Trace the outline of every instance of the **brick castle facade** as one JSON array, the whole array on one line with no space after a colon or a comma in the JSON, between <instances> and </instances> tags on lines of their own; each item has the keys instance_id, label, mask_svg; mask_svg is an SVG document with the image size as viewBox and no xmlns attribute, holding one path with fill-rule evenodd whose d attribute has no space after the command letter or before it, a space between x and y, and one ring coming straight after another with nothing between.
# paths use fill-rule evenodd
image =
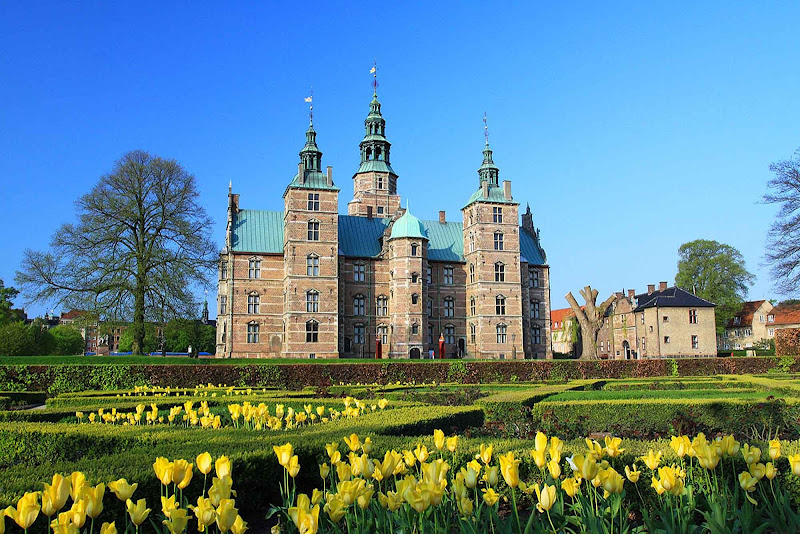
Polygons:
<instances>
[{"instance_id":1,"label":"brick castle facade","mask_svg":"<svg viewBox=\"0 0 800 534\"><path fill-rule=\"evenodd\" d=\"M500 183L487 138L477 188L461 210L460 222L448 222L443 211L435 221L420 220L401 206L397 175L390 164L390 145L377 95L373 95L360 148L360 165L353 177L354 197L347 203L347 215L339 214L339 188L334 184L331 166L324 169L312 122L308 127L297 173L285 189L283 211L242 210L238 195L229 190L226 241L219 263L217 357L325 358L352 357L377 358L426 358L432 350L437 357L457 357L502 359L551 358L549 270L529 206L520 221L519 204L512 196L510 180Z\"/></svg>"}]
</instances>

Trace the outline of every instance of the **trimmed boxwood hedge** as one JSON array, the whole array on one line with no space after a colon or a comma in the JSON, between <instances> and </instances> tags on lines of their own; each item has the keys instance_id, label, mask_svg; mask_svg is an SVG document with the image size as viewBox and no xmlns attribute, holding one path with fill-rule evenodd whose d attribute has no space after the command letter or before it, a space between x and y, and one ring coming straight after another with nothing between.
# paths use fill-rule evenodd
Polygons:
<instances>
[{"instance_id":1,"label":"trimmed boxwood hedge","mask_svg":"<svg viewBox=\"0 0 800 534\"><path fill-rule=\"evenodd\" d=\"M415 383L446 382L474 383L563 381L581 379L640 378L664 376L713 376L723 374L761 374L777 368L785 372L800 372L800 358L753 357L749 358L724 358L588 361L548 360L520 361L435 361L423 363L396 361L366 362L355 365L329 364L175 365L0 365L0 390L18 391L43 390L51 394L71 391L129 389L139 385L148 385L178 388L190 388L200 384L212 383L232 386L275 387L286 389L300 389L307 386L322 387L339 384L411 382Z\"/></svg>"}]
</instances>

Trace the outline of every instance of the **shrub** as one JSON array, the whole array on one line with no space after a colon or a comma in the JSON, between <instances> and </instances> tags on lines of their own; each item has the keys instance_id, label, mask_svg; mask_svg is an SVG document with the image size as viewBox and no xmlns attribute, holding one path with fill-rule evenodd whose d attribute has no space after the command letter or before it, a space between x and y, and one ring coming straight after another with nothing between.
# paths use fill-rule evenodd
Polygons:
<instances>
[{"instance_id":1,"label":"shrub","mask_svg":"<svg viewBox=\"0 0 800 534\"><path fill-rule=\"evenodd\" d=\"M36 353L36 346L32 328L21 322L13 322L0 327L0 354L12 356L22 356L31 355Z\"/></svg>"},{"instance_id":2,"label":"shrub","mask_svg":"<svg viewBox=\"0 0 800 534\"><path fill-rule=\"evenodd\" d=\"M85 341L79 331L73 327L66 325L59 325L49 330L49 332L52 337L52 345L49 353L52 355L70 355L83 354L85 347Z\"/></svg>"}]
</instances>

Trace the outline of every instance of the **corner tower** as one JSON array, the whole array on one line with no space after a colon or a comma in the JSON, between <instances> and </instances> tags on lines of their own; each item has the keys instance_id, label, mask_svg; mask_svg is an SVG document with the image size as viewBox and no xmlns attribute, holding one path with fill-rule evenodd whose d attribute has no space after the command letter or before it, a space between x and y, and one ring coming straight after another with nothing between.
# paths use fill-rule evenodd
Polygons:
<instances>
[{"instance_id":1,"label":"corner tower","mask_svg":"<svg viewBox=\"0 0 800 534\"><path fill-rule=\"evenodd\" d=\"M283 287L283 357L338 358L338 189L334 184L330 165L323 174L321 164L322 152L318 149L313 122L310 122L306 135L306 143L301 151L297 174L288 185L284 194L283 257L284 280ZM279 295L267 295L268 299L279 299Z\"/></svg>"},{"instance_id":2,"label":"corner tower","mask_svg":"<svg viewBox=\"0 0 800 534\"><path fill-rule=\"evenodd\" d=\"M479 189L473 193L462 209L464 249L467 272L466 299L467 311L467 351L476 358L515 359L524 357L523 342L520 247L518 204L511 195L511 181L505 181L499 186L499 168L495 165L487 134L482 164L478 170L479 180Z\"/></svg>"},{"instance_id":3,"label":"corner tower","mask_svg":"<svg viewBox=\"0 0 800 534\"><path fill-rule=\"evenodd\" d=\"M400 198L397 192L397 176L390 164L390 151L391 145L385 136L386 122L381 113L381 105L378 99L376 89L373 94L369 113L365 121L365 135L360 144L360 165L353 177L354 197L348 204L348 214L362 216L391 217L400 209Z\"/></svg>"}]
</instances>

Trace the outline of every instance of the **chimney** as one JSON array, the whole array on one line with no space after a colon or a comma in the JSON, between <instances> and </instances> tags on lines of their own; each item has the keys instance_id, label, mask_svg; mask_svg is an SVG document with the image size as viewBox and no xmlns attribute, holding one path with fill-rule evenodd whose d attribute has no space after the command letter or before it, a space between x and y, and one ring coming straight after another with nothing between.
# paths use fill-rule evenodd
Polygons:
<instances>
[{"instance_id":1,"label":"chimney","mask_svg":"<svg viewBox=\"0 0 800 534\"><path fill-rule=\"evenodd\" d=\"M333 185L332 172L332 166L327 166L326 172L327 178L327 183L328 187Z\"/></svg>"},{"instance_id":2,"label":"chimney","mask_svg":"<svg viewBox=\"0 0 800 534\"><path fill-rule=\"evenodd\" d=\"M443 209L442 211L439 211L439 221L442 225L443 224L446 222L446 213Z\"/></svg>"},{"instance_id":3,"label":"chimney","mask_svg":"<svg viewBox=\"0 0 800 534\"><path fill-rule=\"evenodd\" d=\"M617 299L621 299L623 296L623 292L615 292L615 295Z\"/></svg>"},{"instance_id":4,"label":"chimney","mask_svg":"<svg viewBox=\"0 0 800 534\"><path fill-rule=\"evenodd\" d=\"M628 298L634 298L635 296L635 290L633 289L628 289Z\"/></svg>"},{"instance_id":5,"label":"chimney","mask_svg":"<svg viewBox=\"0 0 800 534\"><path fill-rule=\"evenodd\" d=\"M373 207L371 206L367 206L367 218L370 218L370 220L373 216Z\"/></svg>"},{"instance_id":6,"label":"chimney","mask_svg":"<svg viewBox=\"0 0 800 534\"><path fill-rule=\"evenodd\" d=\"M503 183L503 192L505 200L512 200L511 187L511 182L508 180L504 180Z\"/></svg>"},{"instance_id":7,"label":"chimney","mask_svg":"<svg viewBox=\"0 0 800 534\"><path fill-rule=\"evenodd\" d=\"M484 198L488 198L488 182L484 180L481 184L482 190L482 197Z\"/></svg>"},{"instance_id":8,"label":"chimney","mask_svg":"<svg viewBox=\"0 0 800 534\"><path fill-rule=\"evenodd\" d=\"M298 177L299 183L304 184L305 182L305 169L303 163L299 163L298 166Z\"/></svg>"},{"instance_id":9,"label":"chimney","mask_svg":"<svg viewBox=\"0 0 800 534\"><path fill-rule=\"evenodd\" d=\"M647 294L649 295L655 292L655 285L653 284L648 284L647 288Z\"/></svg>"},{"instance_id":10,"label":"chimney","mask_svg":"<svg viewBox=\"0 0 800 534\"><path fill-rule=\"evenodd\" d=\"M667 282L665 281L661 281L663 282L659 282L659 291L665 291L667 288Z\"/></svg>"}]
</instances>

